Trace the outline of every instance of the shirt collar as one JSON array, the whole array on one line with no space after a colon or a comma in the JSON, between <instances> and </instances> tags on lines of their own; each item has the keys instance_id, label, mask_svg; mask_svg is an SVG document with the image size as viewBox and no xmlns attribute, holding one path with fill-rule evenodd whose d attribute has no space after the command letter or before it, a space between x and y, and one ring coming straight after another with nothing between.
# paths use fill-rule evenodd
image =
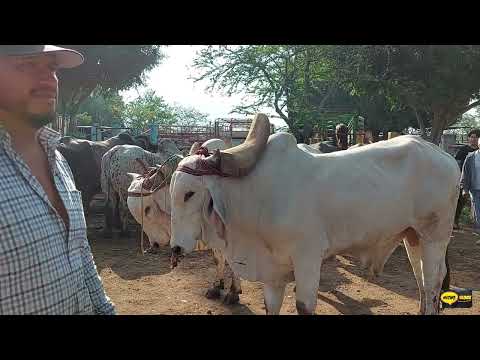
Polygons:
<instances>
[{"instance_id":1,"label":"shirt collar","mask_svg":"<svg viewBox=\"0 0 480 360\"><path fill-rule=\"evenodd\" d=\"M35 136L36 141L37 139L45 148L48 144L49 147L56 145L59 141L61 137L61 134L54 130L48 127L44 126L38 130Z\"/></svg>"},{"instance_id":2,"label":"shirt collar","mask_svg":"<svg viewBox=\"0 0 480 360\"><path fill-rule=\"evenodd\" d=\"M54 130L48 127L44 126L38 130L35 135L35 140L39 141L41 145L45 147L50 146L54 143L56 143L61 139L61 134ZM0 120L0 145L4 147L6 146L9 147L11 146L11 137L10 135L3 125Z\"/></svg>"}]
</instances>

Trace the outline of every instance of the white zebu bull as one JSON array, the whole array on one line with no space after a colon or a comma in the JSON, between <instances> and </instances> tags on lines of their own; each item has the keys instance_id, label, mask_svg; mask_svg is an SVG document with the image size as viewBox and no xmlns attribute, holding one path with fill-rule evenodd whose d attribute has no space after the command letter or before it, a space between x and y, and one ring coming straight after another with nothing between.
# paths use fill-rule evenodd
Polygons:
<instances>
[{"instance_id":1,"label":"white zebu bull","mask_svg":"<svg viewBox=\"0 0 480 360\"><path fill-rule=\"evenodd\" d=\"M163 245L167 245L170 240L170 231L171 225L170 212L171 208L170 203L170 196L168 183L171 175L176 169L179 160L164 164L155 175L151 177L149 187L152 189L158 188L153 192L144 189L142 192L142 185L146 179L138 174L130 174L131 180L131 184L128 190L128 208L135 219L139 224L143 224L143 228L149 239L151 247ZM241 287L241 280L231 270L221 250L217 249L212 249L216 268L216 278L212 288L208 289L206 297L210 299L219 298L225 285L229 283L229 290L224 299L225 304L231 304L239 302L239 296L242 292ZM218 149L225 150L226 146L223 140L217 139L212 139L205 142L202 146L210 151ZM196 245L196 250L206 250L208 248L204 242L200 241ZM189 154L194 154L201 146L197 143L192 146ZM143 210L143 220L142 217L142 208Z\"/></svg>"},{"instance_id":2,"label":"white zebu bull","mask_svg":"<svg viewBox=\"0 0 480 360\"><path fill-rule=\"evenodd\" d=\"M373 276L381 273L386 260L403 239L419 287L420 297L420 313L435 314L439 311L439 292L445 273L445 252L450 239L459 187L460 172L454 159L438 147L415 136L404 136L351 150L322 154L315 154L298 147L293 136L284 132L269 136L269 120L264 114L258 114L255 119L245 143L234 148L216 153L206 158L199 155L190 156L182 160L172 178L170 188L172 211L171 245L175 254L192 251L198 239L202 239L213 247L222 249L234 272L245 280L264 282L264 296L267 314L278 314L281 308L286 282L296 281L296 306L299 314L311 314L315 312L322 260L337 254L357 255Z\"/></svg>"},{"instance_id":3,"label":"white zebu bull","mask_svg":"<svg viewBox=\"0 0 480 360\"><path fill-rule=\"evenodd\" d=\"M127 173L144 173L148 168L162 163L170 156L174 154L180 154L180 150L178 149L173 141L167 139L161 141L158 145L158 153L152 153L134 145L118 145L106 152L102 158L101 167L101 183L102 191L106 196L105 222L104 235L108 237L111 236L112 226L112 219L118 206L120 218L122 233L126 233L128 229L128 219L127 196L129 186L131 182L131 178Z\"/></svg>"}]
</instances>

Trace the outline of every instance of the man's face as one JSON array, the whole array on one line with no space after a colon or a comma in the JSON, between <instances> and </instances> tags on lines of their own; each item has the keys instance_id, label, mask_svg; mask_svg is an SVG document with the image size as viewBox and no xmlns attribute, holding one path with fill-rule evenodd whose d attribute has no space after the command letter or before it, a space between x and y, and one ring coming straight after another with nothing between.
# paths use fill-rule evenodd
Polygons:
<instances>
[{"instance_id":1,"label":"man's face","mask_svg":"<svg viewBox=\"0 0 480 360\"><path fill-rule=\"evenodd\" d=\"M55 117L56 105L58 93L58 81L56 73L58 66L54 55L41 54L33 56L0 56L0 116L8 118L8 114L16 115L19 118L26 119L32 127L39 128L52 121Z\"/></svg>"},{"instance_id":2,"label":"man's face","mask_svg":"<svg viewBox=\"0 0 480 360\"><path fill-rule=\"evenodd\" d=\"M472 134L472 135L468 137L469 145L472 147L478 147L478 143L479 139L476 134Z\"/></svg>"}]
</instances>

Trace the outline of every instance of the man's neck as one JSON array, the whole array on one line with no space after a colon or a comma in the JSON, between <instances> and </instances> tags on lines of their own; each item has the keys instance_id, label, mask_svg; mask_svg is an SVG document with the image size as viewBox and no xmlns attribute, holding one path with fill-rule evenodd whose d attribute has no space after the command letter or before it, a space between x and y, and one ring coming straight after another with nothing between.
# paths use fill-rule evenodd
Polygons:
<instances>
[{"instance_id":1,"label":"man's neck","mask_svg":"<svg viewBox=\"0 0 480 360\"><path fill-rule=\"evenodd\" d=\"M9 134L11 138L11 142L12 148L20 154L25 153L29 153L38 150L39 144L36 140L36 136L38 129L34 128L30 125L26 119L19 116L15 116L10 114L7 115L1 114L4 120L2 124L5 129Z\"/></svg>"}]
</instances>

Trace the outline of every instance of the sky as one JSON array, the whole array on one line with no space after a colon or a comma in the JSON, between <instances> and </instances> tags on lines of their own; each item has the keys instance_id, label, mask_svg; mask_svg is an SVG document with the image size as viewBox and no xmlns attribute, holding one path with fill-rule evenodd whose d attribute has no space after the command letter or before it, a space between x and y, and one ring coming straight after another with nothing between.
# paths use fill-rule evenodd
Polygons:
<instances>
[{"instance_id":1,"label":"sky","mask_svg":"<svg viewBox=\"0 0 480 360\"><path fill-rule=\"evenodd\" d=\"M158 66L146 75L148 76L147 86L138 91L141 95L147 88L155 90L156 95L163 97L167 103L172 105L176 103L184 106L193 107L198 110L209 115L209 120L213 121L217 118L234 117L244 117L240 114L229 114L232 109L237 105L241 104L243 95L225 96L217 92L213 93L206 92L205 89L208 84L206 81L196 83L188 78L196 72L191 68L196 52L205 46L193 45L173 45L164 48L167 58ZM132 89L121 94L126 102L135 99L138 95L137 90ZM283 120L276 118L270 118L270 121L277 127L286 125ZM277 115L273 109L266 108L261 110L268 114Z\"/></svg>"}]
</instances>

